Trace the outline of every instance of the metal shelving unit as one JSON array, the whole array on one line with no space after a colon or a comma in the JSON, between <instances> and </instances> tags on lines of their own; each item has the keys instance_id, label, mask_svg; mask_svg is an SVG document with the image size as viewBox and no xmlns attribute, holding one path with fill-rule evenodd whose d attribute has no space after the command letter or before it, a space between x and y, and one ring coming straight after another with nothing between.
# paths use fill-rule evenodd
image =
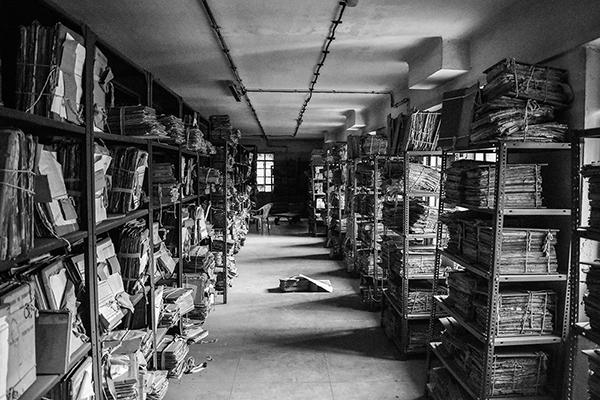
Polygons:
<instances>
[{"instance_id":1,"label":"metal shelving unit","mask_svg":"<svg viewBox=\"0 0 600 400\"><path fill-rule=\"evenodd\" d=\"M309 216L309 233L316 237L319 234L318 229L320 225L325 225L325 220L321 213L324 208L318 208L319 200L323 201L325 206L326 204L325 177L326 179L325 170L325 164L322 157L316 157L313 155L310 168L311 173L310 178L310 188L311 194Z\"/></svg>"},{"instance_id":2,"label":"metal shelving unit","mask_svg":"<svg viewBox=\"0 0 600 400\"><path fill-rule=\"evenodd\" d=\"M442 309L471 335L472 339L480 343L485 352L483 368L483 384L477 388L456 363L445 358L438 350L440 343L432 341L433 325L438 318L436 307L432 309L430 321L430 343L428 357L428 374L434 357L440 360L457 381L474 400L506 398L492 394L494 378L492 368L499 348L515 348L542 349L550 353L552 369L550 373L554 380L550 393L528 398L559 398L563 385L557 382L564 371L565 342L569 331L569 313L572 318L572 285L566 284L574 279L568 263L570 211L566 207L570 200L564 195L569 193L570 179L562 179L560 173L569 169L564 165L570 154L570 145L566 143L500 143L446 151L442 154L442 182L447 169L447 158L462 153L473 153L490 152L496 154L495 171L495 208L486 209L458 206L492 216L493 235L492 242L491 266L488 271L482 267L465 262L462 258L446 251L438 246L434 274L434 291L441 274L441 266L448 263L456 265L487 281L487 308L488 312L485 329L479 328L463 317L440 297L435 299ZM564 232L557 245L557 253L559 257L559 274L551 275L506 275L499 272L500 259L502 252L502 233L507 219L517 215L520 223L540 223L539 216L554 216L550 219L543 219ZM553 335L509 336L500 336L497 331L497 313L488 310L498 310L501 287L521 282L537 288L551 288L556 291L559 301L556 307L563 310L556 313L555 328ZM540 162L547 159L553 174L552 193L544 193L550 206L546 209L508 209L504 207L506 193L504 185L508 163L520 162ZM445 192L442 186L439 216L445 211ZM441 238L442 224L438 223L438 238Z\"/></svg>"},{"instance_id":3,"label":"metal shelving unit","mask_svg":"<svg viewBox=\"0 0 600 400\"><path fill-rule=\"evenodd\" d=\"M69 138L76 141L83 153L79 173L81 180L81 206L79 218L80 230L66 234L60 238L36 238L34 248L14 259L0 262L0 272L7 272L16 265L21 265L38 256L48 253L69 255L83 253L85 261L85 298L80 299L84 304L89 317L84 320L90 341L72 354L67 373L58 375L38 375L34 384L17 398L24 400L38 400L59 383L86 357L91 357L95 397L99 399L104 398L102 375L101 337L98 307L98 299L96 245L99 238L114 235L128 222L138 219L145 219L149 232L150 248L152 252L153 224L156 210L152 202L143 201L138 209L123 215L109 215L106 220L96 223L95 198L94 141L103 141L108 147L123 146L135 147L148 152L147 180L143 190L148 194L152 194L152 169L154 157L159 153L175 165L177 178L182 179L179 161L183 155L200 158L198 154L179 145L171 145L146 139L94 131L94 56L97 47L109 55L110 63L118 71L127 70L128 76L115 74L116 99L118 104L121 89L134 95L140 104L151 105L169 103L168 112L183 118L184 110L191 110L180 97L161 84L151 74L135 64L96 36L85 24L75 20L48 2L31 0L23 3L2 5L3 22L15 17L11 23L3 24L3 31L16 30L19 24L28 24L40 14L45 24L61 22L79 33L84 38L86 53L82 84L85 126L80 126L24 112L5 106L0 106L0 125L15 127L45 140L52 138ZM178 237L176 245L181 255L181 208L183 203L192 204L199 201L199 196L195 195L165 206L178 209ZM148 297L142 300L149 304L154 304L154 257L150 255L147 273L152 279L147 279ZM150 322L147 328L153 331L154 342L149 357L152 365L156 366L156 351L158 342L164 333ZM174 284L181 285L181 256ZM149 307L149 322L154 320L154 307ZM69 253L67 244L78 248L77 252ZM134 86L136 90L126 88L127 84ZM12 104L11 99L6 99L5 105ZM155 96L153 87L161 92ZM3 83L12 77L7 74ZM29 18L25 22L18 18Z\"/></svg>"},{"instance_id":4,"label":"metal shelving unit","mask_svg":"<svg viewBox=\"0 0 600 400\"><path fill-rule=\"evenodd\" d=\"M391 294L386 289L385 304L389 305L400 319L400 327L399 338L391 338L398 348L401 357L405 358L410 355L423 353L426 351L411 350L409 344L410 325L415 323L422 324L430 318L430 313L413 314L408 310L409 300L409 289L415 285L431 285L434 278L434 274L411 274L408 269L410 249L415 247L410 240L417 239L423 239L427 246L431 246L431 254L435 254L435 248L437 233L410 234L410 209L408 205L409 199L420 198L428 202L437 202L439 198L439 189L435 192L414 189L409 187L410 183L410 168L411 160L417 160L431 166L433 158L438 159L442 153L438 151L405 151L401 157L388 158L387 162L403 162L403 184L402 191L389 200L402 200L403 225L399 231L396 227L384 226L385 232L392 231L399 235L402 243L402 262L400 274L394 272L391 265L383 265L388 281L395 280L400 282L401 292L400 298ZM384 322L382 313L382 323Z\"/></svg>"},{"instance_id":5,"label":"metal shelving unit","mask_svg":"<svg viewBox=\"0 0 600 400\"><path fill-rule=\"evenodd\" d=\"M571 227L572 243L570 264L572 273L569 278L569 285L572 299L569 311L569 324L570 330L568 338L568 354L564 399L576 400L574 390L575 369L580 349L587 358L599 361L599 356L594 349L581 349L587 346L598 348L600 344L600 332L596 332L585 319L585 315L580 309L580 297L583 290L584 278L583 268L588 267L593 264L585 259L582 249L584 241L593 241L596 249L600 243L600 232L585 226L582 216L583 212L583 201L588 195L583 192L584 184L584 179L581 174L582 167L586 164L586 141L589 145L590 140L596 140L594 151L600 143L600 129L595 129L572 131L572 151L571 155L572 191ZM588 340L587 344L579 338L584 338Z\"/></svg>"}]
</instances>

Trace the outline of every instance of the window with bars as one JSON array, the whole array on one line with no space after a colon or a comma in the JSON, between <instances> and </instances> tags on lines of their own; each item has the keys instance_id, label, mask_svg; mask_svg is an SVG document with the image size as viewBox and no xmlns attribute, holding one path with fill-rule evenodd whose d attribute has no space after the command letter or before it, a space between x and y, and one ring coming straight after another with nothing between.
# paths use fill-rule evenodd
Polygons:
<instances>
[{"instance_id":1,"label":"window with bars","mask_svg":"<svg viewBox=\"0 0 600 400\"><path fill-rule=\"evenodd\" d=\"M257 158L257 187L260 192L272 192L274 187L273 175L274 161L274 153L258 153Z\"/></svg>"}]
</instances>

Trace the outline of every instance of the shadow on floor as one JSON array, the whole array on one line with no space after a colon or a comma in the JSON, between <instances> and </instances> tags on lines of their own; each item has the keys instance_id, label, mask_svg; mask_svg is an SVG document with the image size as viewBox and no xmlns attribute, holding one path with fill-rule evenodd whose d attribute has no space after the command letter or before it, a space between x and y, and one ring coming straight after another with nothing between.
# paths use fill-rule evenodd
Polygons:
<instances>
[{"instance_id":1,"label":"shadow on floor","mask_svg":"<svg viewBox=\"0 0 600 400\"><path fill-rule=\"evenodd\" d=\"M295 260L299 261L306 260L318 260L323 261L325 260L330 261L334 261L330 259L330 258L328 253L316 253L318 254L300 255L281 256L271 257L260 257L261 263L268 263L280 261L285 262L290 262L290 260Z\"/></svg>"},{"instance_id":2,"label":"shadow on floor","mask_svg":"<svg viewBox=\"0 0 600 400\"><path fill-rule=\"evenodd\" d=\"M272 337L268 334L259 339L271 345L276 341L278 347L284 348L303 349L311 351L336 353L341 354L359 355L365 357L393 360L399 359L399 354L385 335L382 328L376 327L359 329L318 332L307 335L305 332L294 335L276 338Z\"/></svg>"},{"instance_id":3,"label":"shadow on floor","mask_svg":"<svg viewBox=\"0 0 600 400\"><path fill-rule=\"evenodd\" d=\"M359 296L353 292L349 294L340 296L335 296L335 287L334 289L334 293L329 296L311 300L289 304L282 305L274 308L281 308L293 311L323 311L328 308L341 308L360 311L367 311L366 307L362 302ZM278 289L268 289L269 293L278 293L284 295L294 295L294 292L288 293L284 293ZM314 292L315 295L329 295L325 292ZM299 292L297 293L310 294L313 294L309 292Z\"/></svg>"}]
</instances>

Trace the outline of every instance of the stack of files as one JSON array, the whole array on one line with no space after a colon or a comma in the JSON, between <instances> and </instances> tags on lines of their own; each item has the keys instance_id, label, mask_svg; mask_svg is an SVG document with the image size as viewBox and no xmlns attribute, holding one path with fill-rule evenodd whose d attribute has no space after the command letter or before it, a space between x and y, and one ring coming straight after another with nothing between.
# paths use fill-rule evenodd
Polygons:
<instances>
[{"instance_id":1,"label":"stack of files","mask_svg":"<svg viewBox=\"0 0 600 400\"><path fill-rule=\"evenodd\" d=\"M107 279L111 274L121 273L121 267L117 257L114 245L110 237L98 240L96 244L97 269L98 273L98 277L102 280Z\"/></svg>"},{"instance_id":2,"label":"stack of files","mask_svg":"<svg viewBox=\"0 0 600 400\"><path fill-rule=\"evenodd\" d=\"M77 366L57 385L43 397L50 400L92 400L96 398L95 395L92 377L92 357L87 357Z\"/></svg>"},{"instance_id":3,"label":"stack of files","mask_svg":"<svg viewBox=\"0 0 600 400\"><path fill-rule=\"evenodd\" d=\"M183 336L186 340L188 344L197 343L204 339L208 336L208 331L205 329L203 327L204 322L188 318L184 318L182 321L183 327Z\"/></svg>"},{"instance_id":4,"label":"stack of files","mask_svg":"<svg viewBox=\"0 0 600 400\"><path fill-rule=\"evenodd\" d=\"M448 399L457 400L467 400L471 399L470 395L459 385L445 367L435 367L430 370L430 380L432 388L432 393L434 400L444 400Z\"/></svg>"},{"instance_id":5,"label":"stack of files","mask_svg":"<svg viewBox=\"0 0 600 400\"><path fill-rule=\"evenodd\" d=\"M441 120L441 113L437 112L417 111L411 112L411 115L403 119L402 134L402 150L415 151L431 151L436 150Z\"/></svg>"},{"instance_id":6,"label":"stack of files","mask_svg":"<svg viewBox=\"0 0 600 400\"><path fill-rule=\"evenodd\" d=\"M113 108L109 109L107 121L110 133L123 135L134 136L167 137L165 130L165 126L158 122L155 110L150 107L138 105L139 106L126 106Z\"/></svg>"},{"instance_id":7,"label":"stack of files","mask_svg":"<svg viewBox=\"0 0 600 400\"><path fill-rule=\"evenodd\" d=\"M163 301L162 308L160 312L160 319L158 323L158 327L163 328L170 328L176 325L180 320L180 315L178 306L175 304L164 304L164 299Z\"/></svg>"},{"instance_id":8,"label":"stack of files","mask_svg":"<svg viewBox=\"0 0 600 400\"><path fill-rule=\"evenodd\" d=\"M547 290L532 291L528 290L502 290L499 294L498 305L495 311L497 315L496 331L498 335L551 335L554 331L554 322L556 310L557 295L555 291ZM473 302L476 324L483 330L487 324L488 316L487 293L478 292L475 297Z\"/></svg>"},{"instance_id":9,"label":"stack of files","mask_svg":"<svg viewBox=\"0 0 600 400\"><path fill-rule=\"evenodd\" d=\"M179 118L172 115L162 115L158 118L158 122L162 124L165 128L166 133L173 142L177 144L181 144L185 143L185 127L183 121Z\"/></svg>"},{"instance_id":10,"label":"stack of files","mask_svg":"<svg viewBox=\"0 0 600 400\"><path fill-rule=\"evenodd\" d=\"M127 329L123 330L116 330L109 332L102 336L102 344L103 350L109 350L114 351L116 350L121 353L134 353L138 351L145 355L149 354L151 352L152 346L153 333L151 329L144 329L134 330Z\"/></svg>"},{"instance_id":11,"label":"stack of files","mask_svg":"<svg viewBox=\"0 0 600 400\"><path fill-rule=\"evenodd\" d=\"M584 297L585 311L586 314L589 319L590 325L594 332L600 332L600 263L594 262L590 267L586 277L587 292Z\"/></svg>"},{"instance_id":12,"label":"stack of files","mask_svg":"<svg viewBox=\"0 0 600 400\"><path fill-rule=\"evenodd\" d=\"M34 245L34 177L33 173L36 169L35 160L36 155L37 139L30 135L26 135L19 129L0 129L0 148L4 149L0 154L0 261L11 259L31 249Z\"/></svg>"},{"instance_id":13,"label":"stack of files","mask_svg":"<svg viewBox=\"0 0 600 400\"><path fill-rule=\"evenodd\" d=\"M387 154L388 140L386 136L382 135L364 135L362 139L362 147L361 145L362 154L367 155L383 155Z\"/></svg>"},{"instance_id":14,"label":"stack of files","mask_svg":"<svg viewBox=\"0 0 600 400\"><path fill-rule=\"evenodd\" d=\"M423 234L436 232L438 219L438 208L427 205L424 201L417 199L411 199L409 202L409 233L414 234ZM387 201L383 203L383 224L389 228L401 232L404 230L404 201Z\"/></svg>"},{"instance_id":15,"label":"stack of files","mask_svg":"<svg viewBox=\"0 0 600 400\"><path fill-rule=\"evenodd\" d=\"M112 186L109 195L109 204L108 211L112 213L120 213L125 214L139 208L141 201L145 171L146 171L148 159L148 153L135 147L119 147L115 149L113 161L109 171L112 181Z\"/></svg>"},{"instance_id":16,"label":"stack of files","mask_svg":"<svg viewBox=\"0 0 600 400\"><path fill-rule=\"evenodd\" d=\"M98 282L98 302L100 322L104 330L112 330L120 324L125 314L121 308L129 309L133 314L134 308L128 295L125 293L122 279L119 273L115 273Z\"/></svg>"},{"instance_id":17,"label":"stack of files","mask_svg":"<svg viewBox=\"0 0 600 400\"><path fill-rule=\"evenodd\" d=\"M517 349L495 349L495 353L490 366L492 378L489 387L491 387L491 396L510 396L514 397L525 396L532 397L543 395L548 385L548 367L550 363L550 356L538 347L534 348L520 347ZM467 331L451 319L442 319L445 330L441 337L441 345L437 348L445 359L453 360L458 373L466 377L467 382L475 393L479 393L485 380L485 375L483 369L486 352L483 344L473 340Z\"/></svg>"},{"instance_id":18,"label":"stack of files","mask_svg":"<svg viewBox=\"0 0 600 400\"><path fill-rule=\"evenodd\" d=\"M57 161L61 166L65 185L68 195L73 197L76 212L80 215L81 205L81 194L83 189L81 178L81 165L83 161L82 157L83 153L80 141L73 140L61 137L60 141L57 141L51 145L46 147L46 150L55 153Z\"/></svg>"},{"instance_id":19,"label":"stack of files","mask_svg":"<svg viewBox=\"0 0 600 400\"><path fill-rule=\"evenodd\" d=\"M200 167L198 173L200 185L200 191L206 194L212 193L216 192L216 186L222 183L220 171L216 169L212 168L204 167Z\"/></svg>"},{"instance_id":20,"label":"stack of files","mask_svg":"<svg viewBox=\"0 0 600 400\"><path fill-rule=\"evenodd\" d=\"M216 277L213 270L209 276L209 273L202 271L203 272L191 273L184 273L183 279L184 281L183 287L188 288L193 290L193 298L194 308L188 315L192 318L204 321L214 306L215 296L215 289Z\"/></svg>"},{"instance_id":21,"label":"stack of files","mask_svg":"<svg viewBox=\"0 0 600 400\"><path fill-rule=\"evenodd\" d=\"M183 172L183 179L182 183L183 189L183 196L189 196L194 195L196 191L197 173L197 167L196 160L193 158L182 157L181 162L181 169Z\"/></svg>"},{"instance_id":22,"label":"stack of files","mask_svg":"<svg viewBox=\"0 0 600 400\"><path fill-rule=\"evenodd\" d=\"M56 158L56 154L52 152L45 150L42 145L38 145L39 158L37 168L37 176L35 180L36 221L36 231L39 236L61 236L79 229L77 218L78 218L72 198L68 195L62 171L62 167Z\"/></svg>"},{"instance_id":23,"label":"stack of files","mask_svg":"<svg viewBox=\"0 0 600 400\"><path fill-rule=\"evenodd\" d=\"M495 182L496 178L495 163L489 162L469 160L460 160L453 163L448 170L447 179L445 183L446 201L452 204L462 204L476 207L493 208L495 200ZM543 208L542 191L542 177L541 170L544 164L510 164L506 166L504 187L505 191L504 206L512 208Z\"/></svg>"},{"instance_id":24,"label":"stack of files","mask_svg":"<svg viewBox=\"0 0 600 400\"><path fill-rule=\"evenodd\" d=\"M474 275L468 272L458 271L454 271L449 273L448 272L447 283L448 283L449 295L445 301L459 314L468 320L472 320L474 316L473 302L477 289L481 287L485 288L486 283L480 280Z\"/></svg>"},{"instance_id":25,"label":"stack of files","mask_svg":"<svg viewBox=\"0 0 600 400\"><path fill-rule=\"evenodd\" d=\"M588 389L589 400L600 400L600 363L598 362L596 357L588 357L589 366ZM597 357L599 354L599 350L592 350Z\"/></svg>"},{"instance_id":26,"label":"stack of files","mask_svg":"<svg viewBox=\"0 0 600 400\"><path fill-rule=\"evenodd\" d=\"M405 268L403 265L403 259L404 247L403 240L397 235L384 235L382 245L382 262L383 266L387 267L397 275L403 277L406 271L409 277L421 274L433 274L435 261L435 246L431 245L422 245L411 240L408 253L408 263Z\"/></svg>"},{"instance_id":27,"label":"stack of files","mask_svg":"<svg viewBox=\"0 0 600 400\"><path fill-rule=\"evenodd\" d=\"M163 297L165 304L172 304L176 305L180 316L182 316L194 309L194 305L193 290L186 288L165 288L164 292Z\"/></svg>"},{"instance_id":28,"label":"stack of files","mask_svg":"<svg viewBox=\"0 0 600 400\"><path fill-rule=\"evenodd\" d=\"M211 129L211 139L227 140L230 130L232 130L232 126L228 115L211 115L209 118Z\"/></svg>"},{"instance_id":29,"label":"stack of files","mask_svg":"<svg viewBox=\"0 0 600 400\"><path fill-rule=\"evenodd\" d=\"M432 290L431 285L427 284L423 285L414 283L409 287L407 299L403 299L401 281L398 279L388 279L388 287L389 293L395 297L399 303L398 306L401 307L404 300L406 300L406 309L408 314L429 314L432 308L433 302ZM447 295L447 290L443 287L438 287L435 295Z\"/></svg>"},{"instance_id":30,"label":"stack of files","mask_svg":"<svg viewBox=\"0 0 600 400\"><path fill-rule=\"evenodd\" d=\"M167 248L164 242L160 241L158 245L159 250L154 252L155 268L155 277L162 279L168 279L172 276L176 266L176 262L173 258L170 252ZM155 247L156 246L156 242L154 242Z\"/></svg>"},{"instance_id":31,"label":"stack of files","mask_svg":"<svg viewBox=\"0 0 600 400\"><path fill-rule=\"evenodd\" d=\"M190 249L187 256L183 262L183 271L187 273L195 273L204 272L212 274L216 265L215 255L211 252L210 252L206 246L195 246Z\"/></svg>"},{"instance_id":32,"label":"stack of files","mask_svg":"<svg viewBox=\"0 0 600 400\"><path fill-rule=\"evenodd\" d=\"M408 191L424 191L434 193L438 192L440 181L440 173L437 169L418 163L410 163L409 170L409 174ZM404 194L404 182L403 175L391 177L387 177L387 174L382 186L386 194L393 195Z\"/></svg>"},{"instance_id":33,"label":"stack of files","mask_svg":"<svg viewBox=\"0 0 600 400\"><path fill-rule=\"evenodd\" d=\"M169 383L168 378L168 371L164 370L158 370L154 371L143 371L142 375L144 383L144 391L146 395L146 400L162 400L165 396L167 392Z\"/></svg>"},{"instance_id":34,"label":"stack of files","mask_svg":"<svg viewBox=\"0 0 600 400\"><path fill-rule=\"evenodd\" d=\"M586 165L582 167L582 176L587 179L589 185L588 194L590 213L588 224L590 229L600 230L600 164L596 163Z\"/></svg>"},{"instance_id":35,"label":"stack of files","mask_svg":"<svg viewBox=\"0 0 600 400\"><path fill-rule=\"evenodd\" d=\"M561 108L565 107L572 100L572 91L567 82L567 71L553 67L532 65L519 62L514 59L503 59L485 71L487 83L481 91L483 101L488 102L502 96L519 99L531 100Z\"/></svg>"},{"instance_id":36,"label":"stack of files","mask_svg":"<svg viewBox=\"0 0 600 400\"><path fill-rule=\"evenodd\" d=\"M143 383L140 377L140 360L144 360L144 356L140 349L141 341L141 336L140 332L127 337L128 333L124 331L108 338L102 342L103 360L103 385L104 397L110 400L137 400L142 397L143 391Z\"/></svg>"},{"instance_id":37,"label":"stack of files","mask_svg":"<svg viewBox=\"0 0 600 400\"><path fill-rule=\"evenodd\" d=\"M179 190L180 186L174 174L174 166L170 163L156 163L152 165L153 193L153 201L155 205L161 205L167 203L172 203L179 200Z\"/></svg>"},{"instance_id":38,"label":"stack of files","mask_svg":"<svg viewBox=\"0 0 600 400\"><path fill-rule=\"evenodd\" d=\"M108 196L110 183L107 175L112 159L110 152L106 146L98 143L94 143L94 159L95 193L95 215L97 224L101 222L107 218L107 209L109 202L109 198ZM79 168L79 163L75 165Z\"/></svg>"},{"instance_id":39,"label":"stack of files","mask_svg":"<svg viewBox=\"0 0 600 400\"><path fill-rule=\"evenodd\" d=\"M202 154L210 154L208 146L209 143L204 139L204 133L200 129L196 128L190 128L185 131L186 139L186 148L189 150L196 151Z\"/></svg>"},{"instance_id":40,"label":"stack of files","mask_svg":"<svg viewBox=\"0 0 600 400\"><path fill-rule=\"evenodd\" d=\"M150 254L149 231L144 220L140 219L131 221L124 225L120 235L119 244L119 248L117 256L121 267L121 272L126 293L133 294L143 291L145 282L147 278L147 270Z\"/></svg>"},{"instance_id":41,"label":"stack of files","mask_svg":"<svg viewBox=\"0 0 600 400\"><path fill-rule=\"evenodd\" d=\"M185 339L181 337L175 337L167 334L162 341L158 345L157 353L158 365L157 367L162 370L169 370L168 377L179 379L184 373L186 366L187 356L189 352L189 347L187 344Z\"/></svg>"},{"instance_id":42,"label":"stack of files","mask_svg":"<svg viewBox=\"0 0 600 400\"><path fill-rule=\"evenodd\" d=\"M68 121L79 125L83 124L83 106L81 102L83 91L82 78L86 52L83 37L59 23L49 27L43 26L35 20L30 26L21 26L19 33L20 37L19 50L17 57L16 98L16 108L23 111L63 121Z\"/></svg>"},{"instance_id":43,"label":"stack of files","mask_svg":"<svg viewBox=\"0 0 600 400\"><path fill-rule=\"evenodd\" d=\"M471 143L483 142L506 141L553 142L563 142L567 140L568 125L555 121L555 107L548 104L539 103L534 100L517 99L509 97L499 97L477 107L471 127L470 139Z\"/></svg>"},{"instance_id":44,"label":"stack of files","mask_svg":"<svg viewBox=\"0 0 600 400\"><path fill-rule=\"evenodd\" d=\"M499 266L500 273L509 274L556 274L558 270L558 264L555 247L557 243L558 229L512 228L504 228L501 236L502 248ZM480 265L491 269L491 262L493 235L493 230L491 226L486 224L473 227L469 230L465 229L464 234L463 253L467 259L475 261ZM463 226L468 227L468 222Z\"/></svg>"},{"instance_id":45,"label":"stack of files","mask_svg":"<svg viewBox=\"0 0 600 400\"><path fill-rule=\"evenodd\" d=\"M558 229L518 228L504 227L501 235L502 250L498 266L500 274L556 274L558 270L558 264L555 247L557 243ZM469 261L477 264L485 269L491 269L491 259L493 235L493 231L490 220L482 220L470 212L455 212L444 217L444 224L448 226L449 236L448 251Z\"/></svg>"}]
</instances>

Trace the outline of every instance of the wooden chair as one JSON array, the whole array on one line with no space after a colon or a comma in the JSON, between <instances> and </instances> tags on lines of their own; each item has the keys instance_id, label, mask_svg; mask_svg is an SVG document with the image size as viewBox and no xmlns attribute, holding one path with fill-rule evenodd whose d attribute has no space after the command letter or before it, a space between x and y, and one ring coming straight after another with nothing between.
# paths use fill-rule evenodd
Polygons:
<instances>
[{"instance_id":1,"label":"wooden chair","mask_svg":"<svg viewBox=\"0 0 600 400\"><path fill-rule=\"evenodd\" d=\"M266 224L268 234L270 234L270 227L269 214L274 203L267 203L258 209L252 211L252 218L256 223L256 228L258 233L260 229L260 233L264 234L264 228Z\"/></svg>"}]
</instances>

